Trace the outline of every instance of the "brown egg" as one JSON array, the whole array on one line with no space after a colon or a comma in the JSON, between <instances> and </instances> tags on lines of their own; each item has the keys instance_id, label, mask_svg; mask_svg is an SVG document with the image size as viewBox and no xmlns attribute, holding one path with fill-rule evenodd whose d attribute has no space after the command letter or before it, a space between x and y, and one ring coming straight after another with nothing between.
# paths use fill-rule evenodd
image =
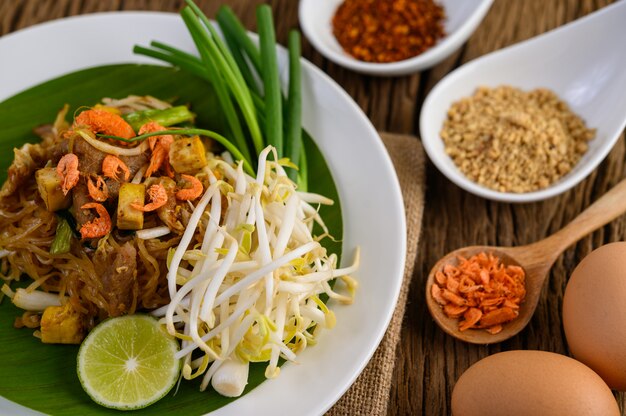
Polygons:
<instances>
[{"instance_id":1,"label":"brown egg","mask_svg":"<svg viewBox=\"0 0 626 416\"><path fill-rule=\"evenodd\" d=\"M597 372L612 389L626 391L626 242L617 242L600 247L583 259L573 272L568 282L563 301L563 323L568 345L573 356Z\"/></svg>"},{"instance_id":2,"label":"brown egg","mask_svg":"<svg viewBox=\"0 0 626 416\"><path fill-rule=\"evenodd\" d=\"M598 375L580 362L566 356L549 352L520 350L499 353L485 358L471 366L458 380L452 393L452 416L583 416L619 416L620 412L617 403L608 387Z\"/></svg>"}]
</instances>

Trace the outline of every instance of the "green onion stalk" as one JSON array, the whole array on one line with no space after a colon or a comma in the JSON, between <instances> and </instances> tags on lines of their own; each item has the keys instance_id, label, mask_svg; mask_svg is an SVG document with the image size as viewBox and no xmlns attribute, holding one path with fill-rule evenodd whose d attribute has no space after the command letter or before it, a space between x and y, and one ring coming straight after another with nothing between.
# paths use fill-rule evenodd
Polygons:
<instances>
[{"instance_id":1,"label":"green onion stalk","mask_svg":"<svg viewBox=\"0 0 626 416\"><path fill-rule=\"evenodd\" d=\"M257 8L257 23L259 35L259 47L255 44L231 9L226 6L221 7L216 17L223 37L219 36L216 29L207 17L192 0L186 0L187 6L182 10L181 15L196 46L199 56L193 55L161 42L153 41L149 47L135 46L134 52L166 62L203 79L212 84L227 122L229 139L213 132L211 137L222 144L236 159L243 160L246 170L256 168L257 155L268 145L275 146L278 158L286 157L300 169L288 169L288 176L297 183L301 189L306 189L306 157L302 143L301 108L301 58L300 37L297 31L290 32L288 45L289 55L289 81L286 98L281 88L277 58L275 34L271 8L265 4ZM185 134L179 129L174 134Z\"/></svg>"}]
</instances>

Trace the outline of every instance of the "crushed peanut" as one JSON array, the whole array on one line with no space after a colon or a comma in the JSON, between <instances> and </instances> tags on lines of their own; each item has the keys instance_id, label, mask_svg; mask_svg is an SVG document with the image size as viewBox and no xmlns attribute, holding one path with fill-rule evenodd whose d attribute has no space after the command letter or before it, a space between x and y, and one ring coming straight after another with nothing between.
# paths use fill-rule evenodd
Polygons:
<instances>
[{"instance_id":1,"label":"crushed peanut","mask_svg":"<svg viewBox=\"0 0 626 416\"><path fill-rule=\"evenodd\" d=\"M462 172L471 180L483 186L502 192L522 193L539 190L547 187L571 171L588 149L588 142L595 137L595 129L588 129L583 120L569 109L568 105L559 99L554 92L546 89L538 89L528 92L509 86L501 86L496 88L481 87L471 96L454 103L449 110L441 134L447 153Z\"/></svg>"}]
</instances>

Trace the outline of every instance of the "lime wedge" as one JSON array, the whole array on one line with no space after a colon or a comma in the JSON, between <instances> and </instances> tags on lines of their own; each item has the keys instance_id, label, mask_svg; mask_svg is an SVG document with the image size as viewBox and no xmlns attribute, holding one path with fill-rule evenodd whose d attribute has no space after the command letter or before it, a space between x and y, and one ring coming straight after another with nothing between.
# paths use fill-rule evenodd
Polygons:
<instances>
[{"instance_id":1,"label":"lime wedge","mask_svg":"<svg viewBox=\"0 0 626 416\"><path fill-rule=\"evenodd\" d=\"M168 393L175 384L180 372L180 363L174 356L178 349L178 342L162 330L156 319L146 315L129 315L106 320L93 329L83 342L79 350L77 361L78 376L85 391L95 402L106 407L121 410L129 410L143 408L157 401Z\"/></svg>"}]
</instances>

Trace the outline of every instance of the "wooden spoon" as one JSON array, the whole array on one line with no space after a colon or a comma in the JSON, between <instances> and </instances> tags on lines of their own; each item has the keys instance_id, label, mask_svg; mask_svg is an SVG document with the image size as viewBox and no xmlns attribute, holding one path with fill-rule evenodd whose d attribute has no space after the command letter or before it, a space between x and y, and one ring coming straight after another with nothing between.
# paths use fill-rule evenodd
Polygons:
<instances>
[{"instance_id":1,"label":"wooden spoon","mask_svg":"<svg viewBox=\"0 0 626 416\"><path fill-rule=\"evenodd\" d=\"M552 235L533 244L517 247L472 246L459 249L447 254L436 263L429 274L426 284L426 297L428 309L436 322L445 332L463 341L476 344L489 344L503 341L515 335L523 329L530 320L537 306L540 295L553 264L563 251L578 240L626 212L626 178L591 205L564 228ZM434 283L435 273L443 269L446 264L458 264L457 256L468 258L481 252L491 253L501 258L504 264L521 266L526 271L526 298L520 307L519 316L513 320L503 325L502 331L494 335L490 334L483 329L470 329L463 331L458 330L459 320L447 317L440 306L431 295L431 287Z\"/></svg>"}]
</instances>

